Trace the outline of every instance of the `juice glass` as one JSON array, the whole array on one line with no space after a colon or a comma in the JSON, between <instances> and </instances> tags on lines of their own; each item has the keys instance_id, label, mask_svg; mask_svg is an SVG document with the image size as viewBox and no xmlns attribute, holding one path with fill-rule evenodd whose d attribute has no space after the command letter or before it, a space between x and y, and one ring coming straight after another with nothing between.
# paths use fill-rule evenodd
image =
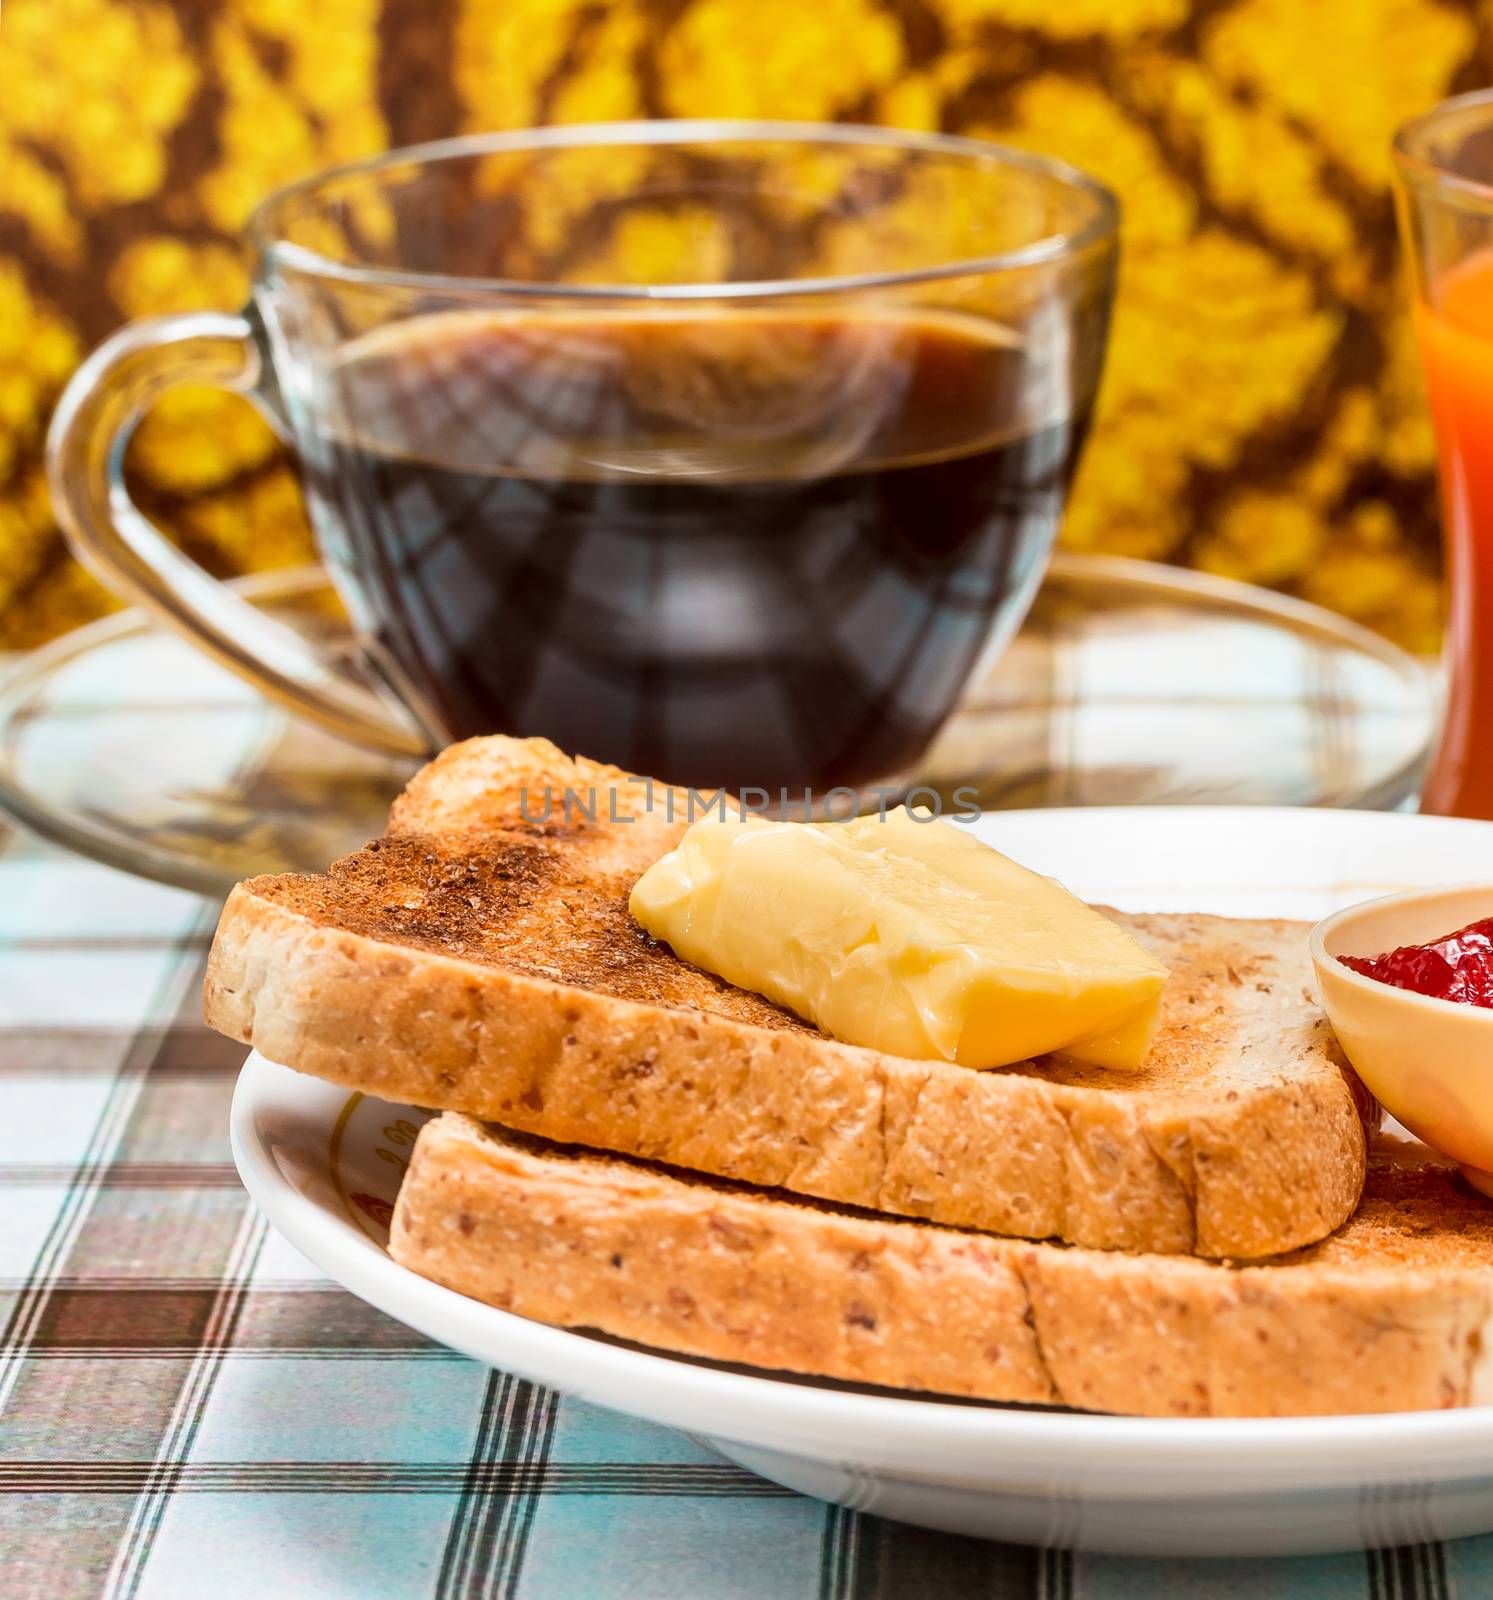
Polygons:
<instances>
[{"instance_id":1,"label":"juice glass","mask_svg":"<svg viewBox=\"0 0 1493 1600\"><path fill-rule=\"evenodd\" d=\"M1447 698L1442 728L1422 799L1424 812L1493 819L1493 90L1453 98L1403 127L1394 141L1399 219L1412 277L1415 317L1437 437L1450 590L1446 646Z\"/></svg>"}]
</instances>

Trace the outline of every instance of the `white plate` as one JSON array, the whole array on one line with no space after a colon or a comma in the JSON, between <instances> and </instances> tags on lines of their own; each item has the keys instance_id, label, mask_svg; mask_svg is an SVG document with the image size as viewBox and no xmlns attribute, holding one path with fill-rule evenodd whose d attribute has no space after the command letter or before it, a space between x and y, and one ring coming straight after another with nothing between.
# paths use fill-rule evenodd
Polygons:
<instances>
[{"instance_id":1,"label":"white plate","mask_svg":"<svg viewBox=\"0 0 1493 1600\"><path fill-rule=\"evenodd\" d=\"M1493 1408L1350 1418L1153 1420L949 1402L757 1374L660 1354L530 1322L433 1285L394 1264L383 1250L385 1220L414 1130L426 1113L372 1101L251 1056L240 1079L232 1114L233 1153L247 1187L275 1225L330 1276L379 1309L472 1357L585 1399L702 1436L733 1461L801 1491L911 1523L1002 1539L1146 1554L1273 1554L1413 1542L1493 1531ZM1316 918L1343 904L1404 887L1493 877L1493 825L1371 813L1210 808L1009 812L976 823L982 836L1089 897L1133 909L1181 909Z\"/></svg>"}]
</instances>

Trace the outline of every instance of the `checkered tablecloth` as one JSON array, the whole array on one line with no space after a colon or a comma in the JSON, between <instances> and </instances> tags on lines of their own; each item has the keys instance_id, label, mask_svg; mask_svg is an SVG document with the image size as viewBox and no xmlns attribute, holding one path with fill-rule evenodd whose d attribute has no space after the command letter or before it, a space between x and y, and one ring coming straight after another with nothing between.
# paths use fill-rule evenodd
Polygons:
<instances>
[{"instance_id":1,"label":"checkered tablecloth","mask_svg":"<svg viewBox=\"0 0 1493 1600\"><path fill-rule=\"evenodd\" d=\"M0 1273L5 1329L0 1368L0 1595L5 1600L137 1595L143 1600L358 1600L518 1596L526 1600L905 1600L1210 1600L1396 1600L1493 1597L1493 1540L1284 1562L1153 1562L1029 1550L936 1535L803 1499L723 1462L681 1435L563 1398L451 1354L338 1290L266 1226L238 1184L226 1143L229 1096L244 1052L201 1027L198 991L217 906L41 847L0 824Z\"/></svg>"}]
</instances>

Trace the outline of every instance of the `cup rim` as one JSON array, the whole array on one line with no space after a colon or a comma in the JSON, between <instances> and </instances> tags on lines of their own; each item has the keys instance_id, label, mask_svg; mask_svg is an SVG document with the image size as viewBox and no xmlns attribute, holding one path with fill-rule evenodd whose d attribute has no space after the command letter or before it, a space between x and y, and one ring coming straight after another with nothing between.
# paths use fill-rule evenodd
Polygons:
<instances>
[{"instance_id":1,"label":"cup rim","mask_svg":"<svg viewBox=\"0 0 1493 1600\"><path fill-rule=\"evenodd\" d=\"M1493 88L1484 88L1452 96L1402 123L1393 136L1391 151L1401 177L1407 182L1419 181L1493 209L1493 180L1484 181L1453 172L1417 148L1423 138L1441 124L1471 110L1486 107L1493 122Z\"/></svg>"},{"instance_id":2,"label":"cup rim","mask_svg":"<svg viewBox=\"0 0 1493 1600\"><path fill-rule=\"evenodd\" d=\"M466 135L399 147L370 157L335 164L273 190L256 205L246 225L249 240L263 260L336 282L441 292L494 293L529 298L596 299L650 303L833 294L894 287L1038 265L1072 257L1116 234L1120 215L1119 200L1105 184L1062 160L979 139L866 124L736 119L655 119L572 124ZM458 276L345 263L277 236L272 217L288 202L333 183L374 174L395 166L501 152L588 147L749 142L753 140L893 147L1018 168L1051 178L1089 196L1092 213L1076 228L1053 233L1011 250L919 268L796 279L685 282L661 284L567 284L516 279Z\"/></svg>"}]
</instances>

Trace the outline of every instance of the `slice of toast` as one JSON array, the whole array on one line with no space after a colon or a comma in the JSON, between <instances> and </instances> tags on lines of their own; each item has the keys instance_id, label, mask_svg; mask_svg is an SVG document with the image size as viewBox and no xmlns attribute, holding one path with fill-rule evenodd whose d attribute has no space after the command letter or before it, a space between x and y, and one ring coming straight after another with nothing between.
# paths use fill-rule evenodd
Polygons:
<instances>
[{"instance_id":1,"label":"slice of toast","mask_svg":"<svg viewBox=\"0 0 1493 1600\"><path fill-rule=\"evenodd\" d=\"M423 1128L395 1209L389 1251L400 1264L459 1292L543 1323L591 1329L674 1352L861 1383L971 1397L1157 1416L1273 1416L1445 1408L1493 1401L1493 1351L1483 1337L1493 1306L1493 1206L1462 1187L1452 1166L1418 1145L1383 1138L1375 1150L1360 1211L1328 1240L1266 1263L1243 1266L1016 1241L832 1208L608 1156L547 1145L449 1113Z\"/></svg>"},{"instance_id":2,"label":"slice of toast","mask_svg":"<svg viewBox=\"0 0 1493 1600\"><path fill-rule=\"evenodd\" d=\"M386 835L318 877L263 877L240 884L226 903L210 961L204 1006L208 1023L278 1062L396 1101L465 1112L558 1141L585 1144L867 1208L1007 1234L1116 1248L1247 1258L1277 1253L1323 1237L1348 1216L1363 1185L1366 1122L1378 1114L1347 1068L1313 999L1303 927L1185 915L1121 918L1172 967L1163 1026L1145 1068L1120 1075L1054 1058L988 1073L841 1044L775 1005L685 964L643 932L626 909L633 882L688 825L684 795L563 754L545 741L493 737L455 745L418 774L394 807ZM597 815L560 804L567 788Z\"/></svg>"}]
</instances>

